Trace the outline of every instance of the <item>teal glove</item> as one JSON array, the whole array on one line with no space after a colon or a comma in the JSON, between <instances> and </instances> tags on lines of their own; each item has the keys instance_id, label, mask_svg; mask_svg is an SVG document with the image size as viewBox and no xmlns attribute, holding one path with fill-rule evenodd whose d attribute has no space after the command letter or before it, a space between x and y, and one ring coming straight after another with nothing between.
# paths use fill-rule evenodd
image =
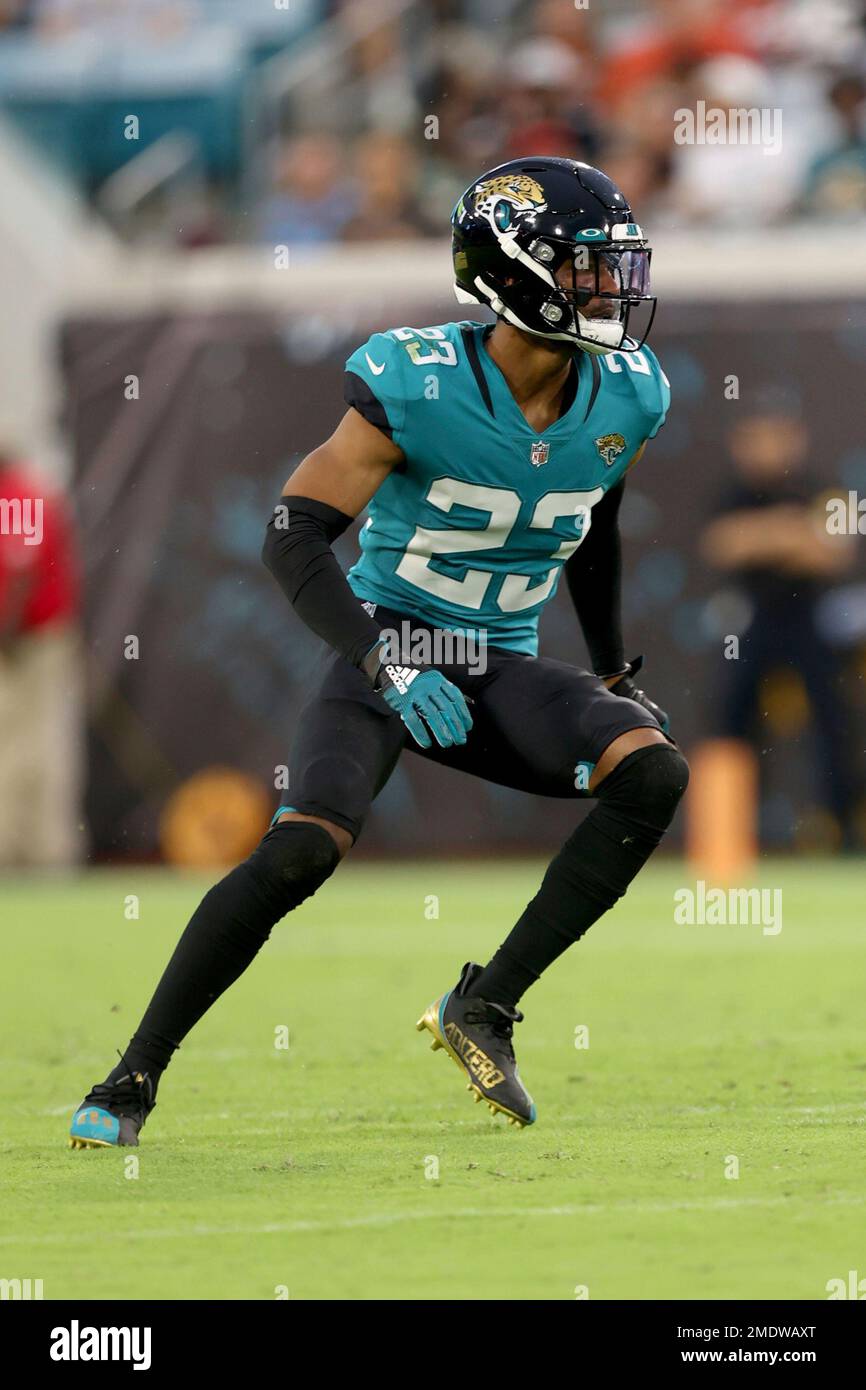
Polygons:
<instances>
[{"instance_id":1,"label":"teal glove","mask_svg":"<svg viewBox=\"0 0 866 1390\"><path fill-rule=\"evenodd\" d=\"M400 717L418 745L424 748L432 747L431 733L442 748L465 744L473 723L465 698L459 688L434 669L426 669L386 662L378 666L373 681L373 688Z\"/></svg>"}]
</instances>

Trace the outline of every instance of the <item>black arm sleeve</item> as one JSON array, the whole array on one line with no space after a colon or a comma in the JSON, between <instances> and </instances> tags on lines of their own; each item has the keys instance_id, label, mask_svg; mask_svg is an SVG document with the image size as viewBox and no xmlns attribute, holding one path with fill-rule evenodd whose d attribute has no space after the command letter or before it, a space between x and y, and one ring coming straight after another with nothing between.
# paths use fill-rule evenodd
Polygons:
<instances>
[{"instance_id":1,"label":"black arm sleeve","mask_svg":"<svg viewBox=\"0 0 866 1390\"><path fill-rule=\"evenodd\" d=\"M354 665L361 667L364 658L380 637L380 629L353 593L330 545L353 522L351 517L324 503L298 496L286 495L270 518L261 557L281 587L301 620L314 632Z\"/></svg>"},{"instance_id":2,"label":"black arm sleeve","mask_svg":"<svg viewBox=\"0 0 866 1390\"><path fill-rule=\"evenodd\" d=\"M614 674L626 666L621 625L621 551L618 514L625 486L624 480L608 491L592 511L592 523L587 537L565 565L568 587L587 643L594 672L600 675Z\"/></svg>"}]
</instances>

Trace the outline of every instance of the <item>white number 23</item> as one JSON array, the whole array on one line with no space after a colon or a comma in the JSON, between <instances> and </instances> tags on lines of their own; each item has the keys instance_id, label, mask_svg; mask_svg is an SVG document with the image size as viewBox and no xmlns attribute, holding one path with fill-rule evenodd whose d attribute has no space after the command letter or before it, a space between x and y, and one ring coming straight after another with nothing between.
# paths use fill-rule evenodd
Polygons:
<instances>
[{"instance_id":1,"label":"white number 23","mask_svg":"<svg viewBox=\"0 0 866 1390\"><path fill-rule=\"evenodd\" d=\"M520 495L510 489L474 484L448 477L433 480L425 500L447 515L455 505L486 513L487 523L478 530L417 527L395 572L403 579L437 598L473 610L479 610L496 571L468 567L460 579L439 573L429 565L433 559L506 547L517 521L521 505ZM563 562L578 548L590 529L592 506L602 498L604 490L598 487L590 490L548 493L537 501L527 528L534 530L551 530L558 518L573 517L577 528L574 537L561 542L550 554L550 561ZM537 606L548 598L556 581L559 564L553 564L542 582L530 588L531 575L506 573L496 602L500 611L515 612Z\"/></svg>"}]
</instances>

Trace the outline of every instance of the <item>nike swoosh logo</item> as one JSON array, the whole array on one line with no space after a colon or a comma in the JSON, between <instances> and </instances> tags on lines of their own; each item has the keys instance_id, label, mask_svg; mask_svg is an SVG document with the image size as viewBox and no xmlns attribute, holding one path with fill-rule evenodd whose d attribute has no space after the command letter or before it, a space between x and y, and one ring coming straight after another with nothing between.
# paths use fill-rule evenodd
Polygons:
<instances>
[{"instance_id":1,"label":"nike swoosh logo","mask_svg":"<svg viewBox=\"0 0 866 1390\"><path fill-rule=\"evenodd\" d=\"M379 365L372 360L369 353L365 353L366 360L369 367L373 374L377 376L381 374L385 369L386 363Z\"/></svg>"}]
</instances>

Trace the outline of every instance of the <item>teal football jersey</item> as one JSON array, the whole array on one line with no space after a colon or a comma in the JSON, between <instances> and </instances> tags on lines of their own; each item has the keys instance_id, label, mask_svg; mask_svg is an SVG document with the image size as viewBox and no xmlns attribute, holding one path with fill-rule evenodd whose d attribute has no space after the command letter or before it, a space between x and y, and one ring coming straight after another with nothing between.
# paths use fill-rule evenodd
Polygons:
<instances>
[{"instance_id":1,"label":"teal football jersey","mask_svg":"<svg viewBox=\"0 0 866 1390\"><path fill-rule=\"evenodd\" d=\"M438 626L470 634L494 646L536 655L540 612L556 590L562 567L591 527L592 507L621 479L637 450L663 423L669 403L669 384L650 348L595 357L577 352L578 381L571 407L541 435L532 430L484 343L491 326L467 321L419 329L406 327L375 334L346 361L346 400L391 437L405 454L405 464L389 476L372 497L360 536L362 555L347 577L355 594Z\"/></svg>"}]
</instances>

